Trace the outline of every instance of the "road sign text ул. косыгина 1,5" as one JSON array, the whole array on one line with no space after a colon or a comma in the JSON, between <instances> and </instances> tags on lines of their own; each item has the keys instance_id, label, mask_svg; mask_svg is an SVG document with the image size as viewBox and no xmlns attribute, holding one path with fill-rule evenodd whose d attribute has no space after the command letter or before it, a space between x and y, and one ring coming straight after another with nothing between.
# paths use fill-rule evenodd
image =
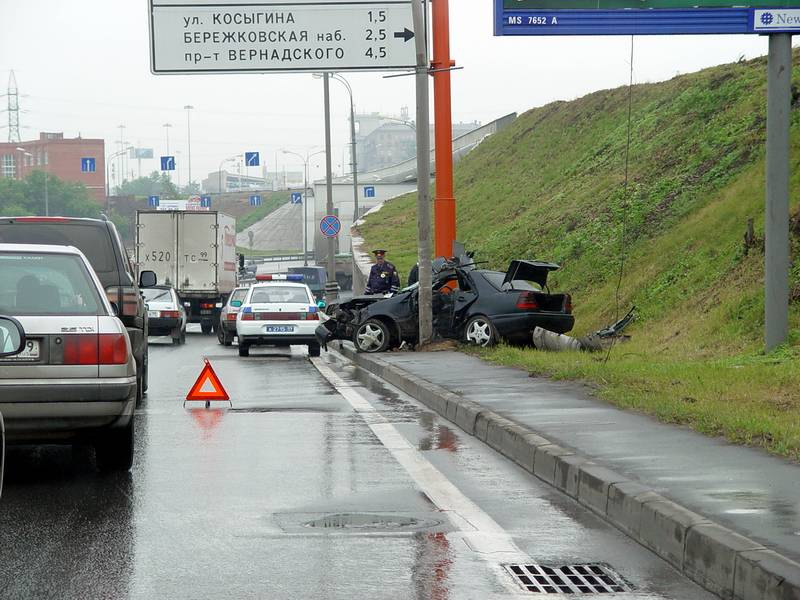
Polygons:
<instances>
[{"instance_id":1,"label":"road sign text \u0443\u043b. \u043a\u043e\u0441\u044b\u0433\u0438\u043d\u0430 1,5","mask_svg":"<svg viewBox=\"0 0 800 600\"><path fill-rule=\"evenodd\" d=\"M150 0L151 70L157 74L247 72L381 70L414 69L415 63L411 1L381 3L358 0L301 0L224 1L196 0L189 5L185 0Z\"/></svg>"}]
</instances>

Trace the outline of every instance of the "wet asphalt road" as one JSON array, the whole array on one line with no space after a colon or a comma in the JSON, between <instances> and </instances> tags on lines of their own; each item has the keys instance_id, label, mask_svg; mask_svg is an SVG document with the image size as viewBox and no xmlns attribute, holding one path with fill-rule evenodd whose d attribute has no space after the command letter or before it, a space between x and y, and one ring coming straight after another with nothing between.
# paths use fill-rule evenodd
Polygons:
<instances>
[{"instance_id":1,"label":"wet asphalt road","mask_svg":"<svg viewBox=\"0 0 800 600\"><path fill-rule=\"evenodd\" d=\"M555 564L602 562L610 566L634 588L624 598L706 599L711 597L654 556L582 508L396 390L324 353L317 369L302 349L255 349L249 359L239 359L235 348L218 346L214 337L190 333L183 348L153 339L150 351L150 390L136 420L137 451L134 469L125 476L103 476L96 472L92 450L82 447L16 447L9 449L5 487L0 505L0 598L407 598L432 599L537 597L518 588L499 565L519 561ZM234 408L183 409L183 398L202 368L204 356L212 363L231 397Z\"/></svg>"}]
</instances>

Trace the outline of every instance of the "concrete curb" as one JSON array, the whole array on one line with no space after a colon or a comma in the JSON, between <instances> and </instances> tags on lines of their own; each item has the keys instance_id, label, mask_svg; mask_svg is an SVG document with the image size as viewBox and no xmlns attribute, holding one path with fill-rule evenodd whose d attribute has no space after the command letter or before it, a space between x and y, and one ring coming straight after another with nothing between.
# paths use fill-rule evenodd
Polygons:
<instances>
[{"instance_id":1,"label":"concrete curb","mask_svg":"<svg viewBox=\"0 0 800 600\"><path fill-rule=\"evenodd\" d=\"M421 379L374 355L358 353L349 345L338 343L338 350L354 363L413 397L513 461L540 479L564 492L670 563L690 579L722 598L736 600L800 600L800 564L675 503L646 487L550 441L525 427L427 380Z\"/></svg>"}]
</instances>

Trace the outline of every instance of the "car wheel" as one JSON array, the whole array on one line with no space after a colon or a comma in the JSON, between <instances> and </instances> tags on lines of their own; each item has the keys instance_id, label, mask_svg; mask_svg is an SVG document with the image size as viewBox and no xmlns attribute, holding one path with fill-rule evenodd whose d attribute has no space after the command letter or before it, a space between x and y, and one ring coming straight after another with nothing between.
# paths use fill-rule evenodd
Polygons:
<instances>
[{"instance_id":1,"label":"car wheel","mask_svg":"<svg viewBox=\"0 0 800 600\"><path fill-rule=\"evenodd\" d=\"M242 343L240 342L239 346L238 347L238 352L240 357L248 357L249 355L250 348L248 344Z\"/></svg>"},{"instance_id":2,"label":"car wheel","mask_svg":"<svg viewBox=\"0 0 800 600\"><path fill-rule=\"evenodd\" d=\"M203 334L207 335L211 333L213 329L213 324L210 322L205 321L201 323L201 330Z\"/></svg>"},{"instance_id":3,"label":"car wheel","mask_svg":"<svg viewBox=\"0 0 800 600\"><path fill-rule=\"evenodd\" d=\"M225 333L226 334L223 334L224 337L223 341L223 345L227 347L231 346L233 341L233 336Z\"/></svg>"},{"instance_id":4,"label":"car wheel","mask_svg":"<svg viewBox=\"0 0 800 600\"><path fill-rule=\"evenodd\" d=\"M316 343L313 343L308 345L308 353L309 357L319 357L321 353L321 349L320 345Z\"/></svg>"},{"instance_id":5,"label":"car wheel","mask_svg":"<svg viewBox=\"0 0 800 600\"><path fill-rule=\"evenodd\" d=\"M143 394L147 392L149 384L149 352L146 348L143 360L144 365L143 387L142 385Z\"/></svg>"},{"instance_id":6,"label":"car wheel","mask_svg":"<svg viewBox=\"0 0 800 600\"><path fill-rule=\"evenodd\" d=\"M225 333L223 328L219 327L217 329L217 333L218 343L221 345L225 345Z\"/></svg>"},{"instance_id":7,"label":"car wheel","mask_svg":"<svg viewBox=\"0 0 800 600\"><path fill-rule=\"evenodd\" d=\"M391 341L389 329L384 322L376 319L369 319L358 327L354 335L354 344L357 350L361 352L373 353L382 352L387 349Z\"/></svg>"},{"instance_id":8,"label":"car wheel","mask_svg":"<svg viewBox=\"0 0 800 600\"><path fill-rule=\"evenodd\" d=\"M186 333L185 329L182 329L181 332L180 337L180 341L181 345L185 344L186 342Z\"/></svg>"},{"instance_id":9,"label":"car wheel","mask_svg":"<svg viewBox=\"0 0 800 600\"><path fill-rule=\"evenodd\" d=\"M136 399L135 406L138 408L143 404L144 392L143 382L144 378L143 376L137 376L136 381Z\"/></svg>"},{"instance_id":10,"label":"car wheel","mask_svg":"<svg viewBox=\"0 0 800 600\"><path fill-rule=\"evenodd\" d=\"M478 315L469 320L465 328L465 342L482 347L492 346L497 343L497 333L489 318L482 315Z\"/></svg>"},{"instance_id":11,"label":"car wheel","mask_svg":"<svg viewBox=\"0 0 800 600\"><path fill-rule=\"evenodd\" d=\"M134 419L132 418L127 427L120 429L112 429L102 435L95 443L95 449L97 465L101 472L117 472L128 471L132 467L134 451Z\"/></svg>"}]
</instances>

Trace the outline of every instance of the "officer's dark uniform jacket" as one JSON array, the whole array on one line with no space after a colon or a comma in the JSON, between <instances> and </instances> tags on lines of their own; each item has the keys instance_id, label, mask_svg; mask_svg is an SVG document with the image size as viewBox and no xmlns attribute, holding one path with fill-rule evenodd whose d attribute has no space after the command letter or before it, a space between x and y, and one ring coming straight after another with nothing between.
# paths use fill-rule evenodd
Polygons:
<instances>
[{"instance_id":1,"label":"officer's dark uniform jacket","mask_svg":"<svg viewBox=\"0 0 800 600\"><path fill-rule=\"evenodd\" d=\"M400 282L398 273L394 265L388 261L384 261L383 264L374 264L371 269L365 291L366 294L383 294L391 292L393 293L398 291L400 287Z\"/></svg>"}]
</instances>

